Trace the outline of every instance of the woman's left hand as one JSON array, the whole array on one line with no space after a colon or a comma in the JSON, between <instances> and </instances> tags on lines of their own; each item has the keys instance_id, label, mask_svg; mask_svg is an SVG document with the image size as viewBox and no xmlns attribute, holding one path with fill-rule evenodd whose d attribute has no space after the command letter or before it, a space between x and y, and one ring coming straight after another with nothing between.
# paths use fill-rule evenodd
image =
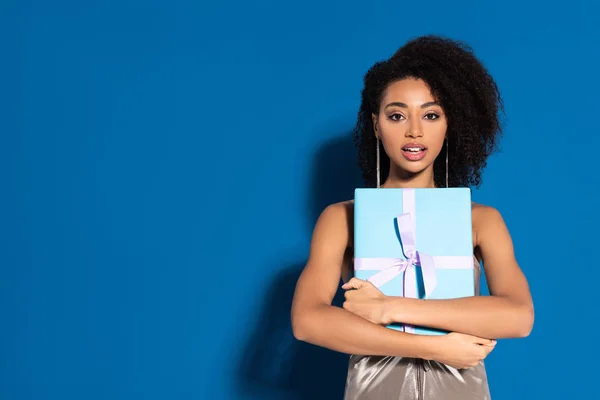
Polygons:
<instances>
[{"instance_id":1,"label":"woman's left hand","mask_svg":"<svg viewBox=\"0 0 600 400\"><path fill-rule=\"evenodd\" d=\"M393 322L388 320L389 319L387 307L388 307L388 297L382 293L379 289L370 282L356 278L352 278L341 287L345 290L345 302L342 304L344 309L370 321L379 325L387 325Z\"/></svg>"}]
</instances>

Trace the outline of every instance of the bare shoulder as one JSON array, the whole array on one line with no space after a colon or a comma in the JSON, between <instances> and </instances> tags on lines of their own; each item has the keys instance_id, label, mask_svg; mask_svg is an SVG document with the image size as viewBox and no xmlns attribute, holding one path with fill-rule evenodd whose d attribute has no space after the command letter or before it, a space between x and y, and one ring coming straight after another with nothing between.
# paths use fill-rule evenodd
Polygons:
<instances>
[{"instance_id":1,"label":"bare shoulder","mask_svg":"<svg viewBox=\"0 0 600 400\"><path fill-rule=\"evenodd\" d=\"M352 238L354 215L354 200L347 200L328 205L321 213L315 227L314 235L317 236L322 231L327 232L327 237L323 237L323 239L333 240L333 234L337 239L341 239L345 244L347 246L351 244ZM318 239L318 237L314 237L314 239Z\"/></svg>"},{"instance_id":2,"label":"bare shoulder","mask_svg":"<svg viewBox=\"0 0 600 400\"><path fill-rule=\"evenodd\" d=\"M483 242L499 235L503 235L508 233L504 220L499 210L491 206L472 202L472 221L475 238L476 243L480 245Z\"/></svg>"},{"instance_id":3,"label":"bare shoulder","mask_svg":"<svg viewBox=\"0 0 600 400\"><path fill-rule=\"evenodd\" d=\"M478 226L485 225L488 223L496 221L499 219L502 219L500 212L495 208L491 206L478 203L472 202L472 214L473 224Z\"/></svg>"},{"instance_id":4,"label":"bare shoulder","mask_svg":"<svg viewBox=\"0 0 600 400\"><path fill-rule=\"evenodd\" d=\"M325 218L330 219L337 219L341 221L346 220L350 217L353 217L354 211L354 200L348 200L331 204L326 207L321 213L319 219Z\"/></svg>"}]
</instances>

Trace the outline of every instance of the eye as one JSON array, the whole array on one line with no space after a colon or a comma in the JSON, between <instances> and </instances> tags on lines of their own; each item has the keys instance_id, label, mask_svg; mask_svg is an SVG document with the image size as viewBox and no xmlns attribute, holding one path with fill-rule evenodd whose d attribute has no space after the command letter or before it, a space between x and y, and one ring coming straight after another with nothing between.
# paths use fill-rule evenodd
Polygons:
<instances>
[{"instance_id":1,"label":"eye","mask_svg":"<svg viewBox=\"0 0 600 400\"><path fill-rule=\"evenodd\" d=\"M437 114L432 112L425 115L425 118L431 120L435 120L439 118L440 116Z\"/></svg>"},{"instance_id":2,"label":"eye","mask_svg":"<svg viewBox=\"0 0 600 400\"><path fill-rule=\"evenodd\" d=\"M394 121L398 121L403 118L404 118L402 114L396 113L392 114L388 117L388 118Z\"/></svg>"}]
</instances>

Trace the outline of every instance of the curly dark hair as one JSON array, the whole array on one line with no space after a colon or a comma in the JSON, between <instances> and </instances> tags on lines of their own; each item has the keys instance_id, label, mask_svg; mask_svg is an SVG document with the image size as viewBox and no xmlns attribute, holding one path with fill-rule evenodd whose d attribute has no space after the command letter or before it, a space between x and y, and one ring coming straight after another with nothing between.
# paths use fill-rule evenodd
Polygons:
<instances>
[{"instance_id":1,"label":"curly dark hair","mask_svg":"<svg viewBox=\"0 0 600 400\"><path fill-rule=\"evenodd\" d=\"M436 187L445 187L445 154L447 145L449 157L448 186L453 187L480 186L482 170L486 167L488 157L496 150L499 137L503 134L500 116L504 111L503 102L497 85L482 63L477 59L470 46L462 42L434 35L427 35L411 39L388 59L374 64L365 75L362 100L353 134L354 142L358 150L357 159L366 187L376 186L376 142L371 114L377 114L386 89L391 83L406 78L422 79L429 87L435 99L439 102L447 117L447 138L440 153L434 163L434 179ZM380 146L381 167L381 181L385 180L389 172L389 158Z\"/></svg>"}]
</instances>

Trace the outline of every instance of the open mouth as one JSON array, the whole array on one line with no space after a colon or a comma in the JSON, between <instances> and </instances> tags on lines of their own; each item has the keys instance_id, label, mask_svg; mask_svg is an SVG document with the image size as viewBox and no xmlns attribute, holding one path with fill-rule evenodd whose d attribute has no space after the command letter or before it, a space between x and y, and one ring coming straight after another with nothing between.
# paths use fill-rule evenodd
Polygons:
<instances>
[{"instance_id":1,"label":"open mouth","mask_svg":"<svg viewBox=\"0 0 600 400\"><path fill-rule=\"evenodd\" d=\"M423 147L404 147L403 150L411 153L417 153L427 150Z\"/></svg>"},{"instance_id":2,"label":"open mouth","mask_svg":"<svg viewBox=\"0 0 600 400\"><path fill-rule=\"evenodd\" d=\"M428 149L424 145L413 143L405 145L402 149L402 153L407 160L416 161L421 160L425 155Z\"/></svg>"}]
</instances>

